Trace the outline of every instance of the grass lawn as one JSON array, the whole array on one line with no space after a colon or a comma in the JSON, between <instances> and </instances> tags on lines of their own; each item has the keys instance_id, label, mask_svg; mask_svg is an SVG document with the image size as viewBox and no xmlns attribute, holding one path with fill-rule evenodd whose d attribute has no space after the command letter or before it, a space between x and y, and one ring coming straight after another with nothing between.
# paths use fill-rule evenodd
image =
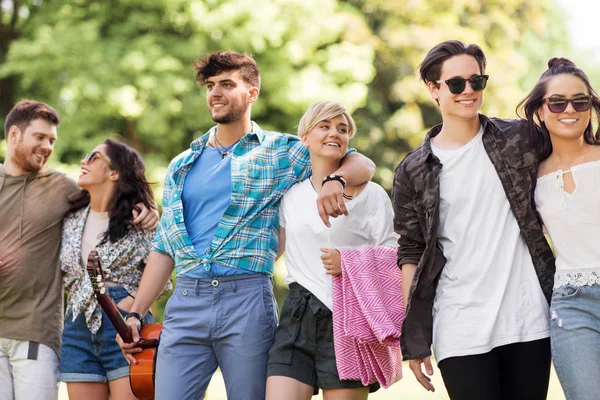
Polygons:
<instances>
[{"instance_id":1,"label":"grass lawn","mask_svg":"<svg viewBox=\"0 0 600 400\"><path fill-rule=\"evenodd\" d=\"M432 378L433 383L436 389L435 393L426 392L418 383L411 372L408 368L408 363L404 363L404 378L387 389L381 389L377 392L369 396L369 400L437 400L448 399L441 377L440 371L436 369ZM220 371L217 371L212 380L209 387L207 400L227 400L225 388ZM565 398L557 378L553 369L551 377L548 400L564 400ZM59 400L68 400L65 384L61 384L59 395ZM315 400L322 400L322 395L312 397Z\"/></svg>"}]
</instances>

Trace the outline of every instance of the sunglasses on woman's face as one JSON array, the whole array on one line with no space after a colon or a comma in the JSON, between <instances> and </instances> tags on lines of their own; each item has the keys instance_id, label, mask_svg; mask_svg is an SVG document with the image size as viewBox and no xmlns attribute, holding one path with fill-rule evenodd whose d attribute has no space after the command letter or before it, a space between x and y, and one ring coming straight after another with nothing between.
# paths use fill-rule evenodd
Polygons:
<instances>
[{"instance_id":1,"label":"sunglasses on woman's face","mask_svg":"<svg viewBox=\"0 0 600 400\"><path fill-rule=\"evenodd\" d=\"M110 161L103 156L99 151L92 151L84 157L83 161L87 164L89 164L94 161L98 159L100 159L104 161L109 167L111 166Z\"/></svg>"},{"instance_id":2,"label":"sunglasses on woman's face","mask_svg":"<svg viewBox=\"0 0 600 400\"><path fill-rule=\"evenodd\" d=\"M449 89L452 94L460 94L465 90L467 80L474 91L483 91L486 87L489 75L474 75L467 79L461 77L457 77L451 78L447 80L441 81L435 81L439 83L443 82L446 83Z\"/></svg>"},{"instance_id":3,"label":"sunglasses on woman's face","mask_svg":"<svg viewBox=\"0 0 600 400\"><path fill-rule=\"evenodd\" d=\"M577 112L581 112L588 111L591 106L591 96L579 96L572 99L568 99L557 97L549 97L544 100L549 110L553 113L561 113L565 111L570 102L573 108Z\"/></svg>"}]
</instances>

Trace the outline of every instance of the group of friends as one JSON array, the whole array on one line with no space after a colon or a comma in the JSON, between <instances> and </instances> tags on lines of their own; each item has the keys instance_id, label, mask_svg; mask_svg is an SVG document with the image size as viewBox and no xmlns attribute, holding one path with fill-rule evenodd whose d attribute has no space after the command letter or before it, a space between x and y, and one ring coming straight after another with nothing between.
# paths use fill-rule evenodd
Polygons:
<instances>
[{"instance_id":1,"label":"group of friends","mask_svg":"<svg viewBox=\"0 0 600 400\"><path fill-rule=\"evenodd\" d=\"M173 290L166 307L156 364L155 391L156 399L202 399L217 367L221 369L229 400L305 400L322 389L324 400L364 399L380 385L339 378L334 345L332 278L342 274L341 248L383 247L397 249L405 311L400 343L403 356L421 386L432 392L432 348L450 399L546 399L552 359L567 400L597 399L600 388L600 260L600 247L594 242L600 231L600 135L593 129L592 114L600 120L600 100L584 71L565 58L552 58L535 86L517 107L520 120L490 118L479 113L488 79L485 54L478 45L451 40L431 48L418 69L444 121L428 132L422 145L405 156L395 171L391 202L384 189L370 180L376 170L372 161L348 147L357 129L352 116L338 103L326 101L312 104L299 122L297 136L262 130L251 118L251 109L260 92L260 73L253 57L230 51L214 52L195 62L196 80L206 88L206 102L215 125L172 161L167 169L160 219L140 155L128 145L110 139L95 147L82 161L78 183L45 166L58 137L59 115L50 105L26 99L16 104L6 118L7 157L0 169L0 399L57 399L57 381L66 382L70 399L134 399L127 378L142 324L152 321L151 307L158 297ZM84 268L90 250L97 249L107 279L106 288L124 315L134 341L125 344L98 304ZM272 281L275 260L285 253L289 294L278 317ZM551 238L556 258L544 234ZM169 281L175 270L176 287Z\"/></svg>"}]
</instances>

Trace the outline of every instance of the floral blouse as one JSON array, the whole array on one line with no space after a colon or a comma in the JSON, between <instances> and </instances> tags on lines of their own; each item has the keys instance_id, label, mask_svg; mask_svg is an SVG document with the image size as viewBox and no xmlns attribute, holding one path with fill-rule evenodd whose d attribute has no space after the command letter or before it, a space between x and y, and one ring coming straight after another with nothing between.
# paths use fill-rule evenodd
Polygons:
<instances>
[{"instance_id":1,"label":"floral blouse","mask_svg":"<svg viewBox=\"0 0 600 400\"><path fill-rule=\"evenodd\" d=\"M96 333L100 328L102 319L101 308L94 295L86 270L81 261L81 242L86 221L89 214L89 206L68 214L63 221L60 258L61 268L64 273L64 283L67 294L67 312L71 310L73 322L80 313L85 313L86 323L92 333ZM133 293L137 290L151 247L154 231L140 231L132 229L125 236L115 243L109 241L95 247L99 254L101 264L103 271L110 270L107 281L123 286L129 293ZM171 290L173 284L169 282L165 288L163 294Z\"/></svg>"}]
</instances>

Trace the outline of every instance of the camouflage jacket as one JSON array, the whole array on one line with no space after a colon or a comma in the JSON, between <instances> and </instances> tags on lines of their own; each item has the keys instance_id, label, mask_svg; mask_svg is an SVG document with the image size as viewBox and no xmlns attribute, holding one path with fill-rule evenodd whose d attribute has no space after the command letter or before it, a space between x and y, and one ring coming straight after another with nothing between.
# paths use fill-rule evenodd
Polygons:
<instances>
[{"instance_id":1,"label":"camouflage jacket","mask_svg":"<svg viewBox=\"0 0 600 400\"><path fill-rule=\"evenodd\" d=\"M402 333L401 347L404 359L420 359L431 355L433 318L432 313L434 299L440 274L446 262L438 242L440 189L439 180L442 165L431 149L430 140L440 132L442 126L438 125L428 132L422 145L409 153L396 169L392 196L394 204L394 229L399 234L398 265L416 264L417 268L410 290ZM537 177L538 160L530 138L526 120L503 120L479 115L484 130L483 139L484 147L498 174L511 208L530 253L544 295L550 302L555 268L553 254L544 236L533 198L533 194Z\"/></svg>"}]
</instances>

